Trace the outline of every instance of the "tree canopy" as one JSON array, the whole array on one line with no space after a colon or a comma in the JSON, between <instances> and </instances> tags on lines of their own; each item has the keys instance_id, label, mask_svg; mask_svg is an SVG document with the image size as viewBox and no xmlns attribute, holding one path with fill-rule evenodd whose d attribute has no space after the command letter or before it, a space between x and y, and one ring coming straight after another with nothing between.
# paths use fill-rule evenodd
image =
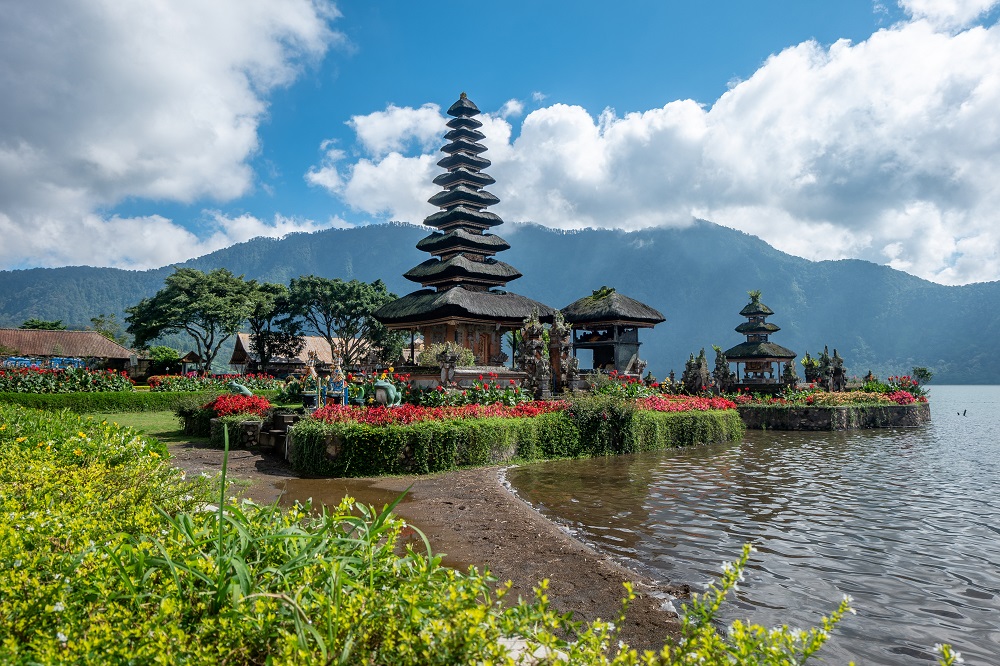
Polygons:
<instances>
[{"instance_id":1,"label":"tree canopy","mask_svg":"<svg viewBox=\"0 0 1000 666\"><path fill-rule=\"evenodd\" d=\"M62 320L58 320L48 321L35 318L31 318L24 321L19 327L20 329L31 330L67 330L67 326L63 324Z\"/></svg>"},{"instance_id":2,"label":"tree canopy","mask_svg":"<svg viewBox=\"0 0 1000 666\"><path fill-rule=\"evenodd\" d=\"M154 295L127 309L128 334L133 335L137 346L143 346L166 333L186 332L194 341L196 354L204 360L205 368L210 367L223 343L238 332L253 310L253 301L248 283L240 276L236 276L226 269L218 269L207 273L191 268L180 268L165 279L163 288Z\"/></svg>"},{"instance_id":3,"label":"tree canopy","mask_svg":"<svg viewBox=\"0 0 1000 666\"><path fill-rule=\"evenodd\" d=\"M249 282L249 288L253 307L248 317L248 326L250 330L250 349L258 358L259 369L265 368L275 356L292 357L297 356L303 348L305 342L301 334L301 324L292 316L289 288L282 284Z\"/></svg>"},{"instance_id":4,"label":"tree canopy","mask_svg":"<svg viewBox=\"0 0 1000 666\"><path fill-rule=\"evenodd\" d=\"M91 324L94 330L106 338L123 346L128 346L128 339L122 323L118 320L116 315L113 313L109 315L102 314L90 319Z\"/></svg>"},{"instance_id":5,"label":"tree canopy","mask_svg":"<svg viewBox=\"0 0 1000 666\"><path fill-rule=\"evenodd\" d=\"M397 355L402 345L402 339L397 335L390 333L370 315L384 304L395 300L397 296L389 292L381 279L368 284L357 280L346 281L309 275L293 279L290 285L291 302L293 311L306 322L307 327L313 330L330 344L332 355L341 357L345 365L357 364L374 348L384 357L387 350L390 355L394 346Z\"/></svg>"}]
</instances>

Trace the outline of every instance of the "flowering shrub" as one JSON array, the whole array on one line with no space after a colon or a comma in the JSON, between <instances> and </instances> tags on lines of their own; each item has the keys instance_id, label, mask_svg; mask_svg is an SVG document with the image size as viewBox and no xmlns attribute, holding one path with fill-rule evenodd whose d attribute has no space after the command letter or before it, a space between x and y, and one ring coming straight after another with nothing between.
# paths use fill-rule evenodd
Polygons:
<instances>
[{"instance_id":1,"label":"flowering shrub","mask_svg":"<svg viewBox=\"0 0 1000 666\"><path fill-rule=\"evenodd\" d=\"M0 392L48 394L57 393L134 391L134 384L125 371L105 370L91 370L83 368L52 369L32 367L28 368L0 368Z\"/></svg>"},{"instance_id":2,"label":"flowering shrub","mask_svg":"<svg viewBox=\"0 0 1000 666\"><path fill-rule=\"evenodd\" d=\"M312 418L327 423L354 423L377 426L396 425L404 425L428 421L441 421L459 419L504 418L517 418L530 417L563 410L567 405L566 401L523 402L513 406L496 404L492 405L475 405L428 407L406 404L391 409L382 406L370 407L360 407L331 404L317 410L312 414Z\"/></svg>"},{"instance_id":3,"label":"flowering shrub","mask_svg":"<svg viewBox=\"0 0 1000 666\"><path fill-rule=\"evenodd\" d=\"M916 396L909 391L878 382L868 382L861 389L841 392L828 392L818 388L813 384L802 390L786 390L782 395L776 396L756 393L742 392L727 396L737 405L786 406L815 406L830 407L856 405L889 405L894 404L905 405L928 400L922 395ZM915 387L915 383L903 383L911 388ZM901 378L890 378L896 380Z\"/></svg>"},{"instance_id":4,"label":"flowering shrub","mask_svg":"<svg viewBox=\"0 0 1000 666\"><path fill-rule=\"evenodd\" d=\"M735 409L737 404L733 401L723 397L704 397L675 395L677 396L656 395L636 400L636 408L640 410L667 412L722 410Z\"/></svg>"},{"instance_id":5,"label":"flowering shrub","mask_svg":"<svg viewBox=\"0 0 1000 666\"><path fill-rule=\"evenodd\" d=\"M485 375L480 375L471 388L463 389L438 387L434 388L407 388L403 395L404 401L421 406L437 407L444 406L484 405L497 404L511 406L532 401L533 397L528 391L517 385L516 380L510 379L505 385L500 382L496 373Z\"/></svg>"},{"instance_id":6,"label":"flowering shrub","mask_svg":"<svg viewBox=\"0 0 1000 666\"><path fill-rule=\"evenodd\" d=\"M429 550L400 547L404 523L387 508L379 512L346 499L332 510L317 511L307 504L284 508L226 501L226 486L213 488L216 511L205 511L209 487L182 481L180 473L161 463L156 445L128 429L69 416L0 405L0 477L5 505L0 528L0 663L70 663L299 664L336 662L346 664L442 664L515 663L502 638L523 636L529 656L545 646L566 655L556 663L624 666L693 664L802 664L817 651L850 607L847 598L815 629L766 628L736 621L723 636L716 617L727 593L737 589L750 550L685 607L679 635L658 653L641 654L619 642L615 627L609 622L578 623L547 605L546 582L540 582L533 601L511 600L508 590L473 567L463 572L446 566ZM961 658L946 644L938 648L941 664L951 665ZM635 599L630 585L625 585L625 600Z\"/></svg>"},{"instance_id":7,"label":"flowering shrub","mask_svg":"<svg viewBox=\"0 0 1000 666\"><path fill-rule=\"evenodd\" d=\"M913 404L917 400L911 393L904 390L897 390L885 396L894 403L901 405Z\"/></svg>"},{"instance_id":8,"label":"flowering shrub","mask_svg":"<svg viewBox=\"0 0 1000 666\"><path fill-rule=\"evenodd\" d=\"M639 377L627 375L616 370L611 370L608 375L594 374L591 380L591 388L593 393L600 395L607 395L627 399L642 398L652 396L660 393L660 384L645 385Z\"/></svg>"},{"instance_id":9,"label":"flowering shrub","mask_svg":"<svg viewBox=\"0 0 1000 666\"><path fill-rule=\"evenodd\" d=\"M239 414L250 414L263 417L272 406L268 400L261 396L246 396L231 394L223 394L201 407L201 409L211 411L215 418Z\"/></svg>"},{"instance_id":10,"label":"flowering shrub","mask_svg":"<svg viewBox=\"0 0 1000 666\"><path fill-rule=\"evenodd\" d=\"M900 391L906 392L915 398L920 398L926 396L926 390L919 384L918 380L910 376L892 376L888 377L887 382L890 392L894 393ZM910 404L908 403L898 403L901 404Z\"/></svg>"},{"instance_id":11,"label":"flowering shrub","mask_svg":"<svg viewBox=\"0 0 1000 666\"><path fill-rule=\"evenodd\" d=\"M156 375L149 377L148 382L151 391L178 392L190 392L216 390L223 391L228 390L227 385L230 381L235 381L253 391L272 390L280 390L284 386L282 381L268 374L252 374L242 375L230 374L201 376L194 372L181 375Z\"/></svg>"}]
</instances>

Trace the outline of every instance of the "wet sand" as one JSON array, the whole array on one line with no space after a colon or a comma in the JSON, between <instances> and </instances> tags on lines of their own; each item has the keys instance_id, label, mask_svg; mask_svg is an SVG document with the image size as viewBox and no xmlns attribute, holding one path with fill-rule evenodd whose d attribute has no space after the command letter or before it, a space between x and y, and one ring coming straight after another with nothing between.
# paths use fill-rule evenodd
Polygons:
<instances>
[{"instance_id":1,"label":"wet sand","mask_svg":"<svg viewBox=\"0 0 1000 666\"><path fill-rule=\"evenodd\" d=\"M668 636L676 635L679 625L676 614L663 609L664 601L674 596L685 596L688 590L661 586L620 565L569 535L516 496L502 481L502 468L495 467L460 470L433 475L360 479L302 479L279 457L254 451L238 450L230 451L228 476L251 482L243 494L261 503L311 498L316 502L335 503L347 492L361 502L380 508L411 488L394 512L426 535L436 553L446 553L445 564L463 569L470 565L489 570L498 581L513 581L513 594L533 598L532 588L542 579L549 579L548 597L553 608L561 612L572 612L575 620L616 620L624 593L623 582L632 581L637 596L630 607L619 638L637 649L660 649ZM172 463L191 473L215 473L221 470L222 452L196 443L171 445Z\"/></svg>"}]
</instances>

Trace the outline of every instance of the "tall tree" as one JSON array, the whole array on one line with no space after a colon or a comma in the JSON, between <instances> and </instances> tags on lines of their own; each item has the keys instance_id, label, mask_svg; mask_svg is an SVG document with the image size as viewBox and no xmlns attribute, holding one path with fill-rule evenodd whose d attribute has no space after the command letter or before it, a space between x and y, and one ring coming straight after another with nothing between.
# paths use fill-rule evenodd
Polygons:
<instances>
[{"instance_id":1,"label":"tall tree","mask_svg":"<svg viewBox=\"0 0 1000 666\"><path fill-rule=\"evenodd\" d=\"M122 322L118 321L116 315L113 313L109 315L102 314L90 319L93 330L99 333L106 338L123 346L128 346L128 339L123 327Z\"/></svg>"},{"instance_id":2,"label":"tall tree","mask_svg":"<svg viewBox=\"0 0 1000 666\"><path fill-rule=\"evenodd\" d=\"M259 370L263 371L274 356L293 357L299 354L305 343L301 333L301 325L291 313L290 291L285 285L273 283L261 283L251 280L249 285L253 308L248 318L251 350L258 358Z\"/></svg>"},{"instance_id":3,"label":"tall tree","mask_svg":"<svg viewBox=\"0 0 1000 666\"><path fill-rule=\"evenodd\" d=\"M127 309L128 333L134 336L136 346L142 346L165 333L187 332L194 341L196 353L203 359L206 369L210 367L221 346L238 331L254 308L248 285L241 276L235 276L226 269L218 269L209 273L190 268L180 268L165 279L165 286L153 296Z\"/></svg>"},{"instance_id":4,"label":"tall tree","mask_svg":"<svg viewBox=\"0 0 1000 666\"><path fill-rule=\"evenodd\" d=\"M391 339L382 325L371 316L373 312L384 304L395 300L397 296L389 292L381 279L369 284L354 279L348 282L309 275L293 279L290 284L291 300L295 313L305 321L307 326L327 341L334 356L340 355L345 365L355 365L374 348L378 352L386 352L386 345L392 346ZM396 354L402 343L401 339L396 346Z\"/></svg>"},{"instance_id":5,"label":"tall tree","mask_svg":"<svg viewBox=\"0 0 1000 666\"><path fill-rule=\"evenodd\" d=\"M62 320L47 321L35 318L30 318L22 323L19 328L27 330L67 330L67 326L63 324Z\"/></svg>"}]
</instances>

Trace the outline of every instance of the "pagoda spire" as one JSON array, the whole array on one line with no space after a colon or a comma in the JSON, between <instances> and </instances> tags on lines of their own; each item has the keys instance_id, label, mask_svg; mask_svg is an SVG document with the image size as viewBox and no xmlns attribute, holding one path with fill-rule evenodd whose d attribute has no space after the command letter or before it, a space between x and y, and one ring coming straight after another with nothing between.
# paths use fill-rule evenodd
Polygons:
<instances>
[{"instance_id":1,"label":"pagoda spire","mask_svg":"<svg viewBox=\"0 0 1000 666\"><path fill-rule=\"evenodd\" d=\"M495 183L495 179L483 172L492 162L481 155L489 149L480 142L486 137L480 130L482 122L475 118L480 111L464 92L446 113L453 118L446 123L449 130L445 135L446 143L440 150L446 155L436 164L446 170L432 181L444 189L427 200L442 210L424 219L424 224L439 230L418 242L417 248L430 253L433 257L409 270L403 277L443 292L459 285L475 292L503 286L522 276L515 268L492 257L496 254L509 248L509 244L500 237L485 231L504 222L500 217L485 209L499 202L498 198L483 188Z\"/></svg>"}]
</instances>

